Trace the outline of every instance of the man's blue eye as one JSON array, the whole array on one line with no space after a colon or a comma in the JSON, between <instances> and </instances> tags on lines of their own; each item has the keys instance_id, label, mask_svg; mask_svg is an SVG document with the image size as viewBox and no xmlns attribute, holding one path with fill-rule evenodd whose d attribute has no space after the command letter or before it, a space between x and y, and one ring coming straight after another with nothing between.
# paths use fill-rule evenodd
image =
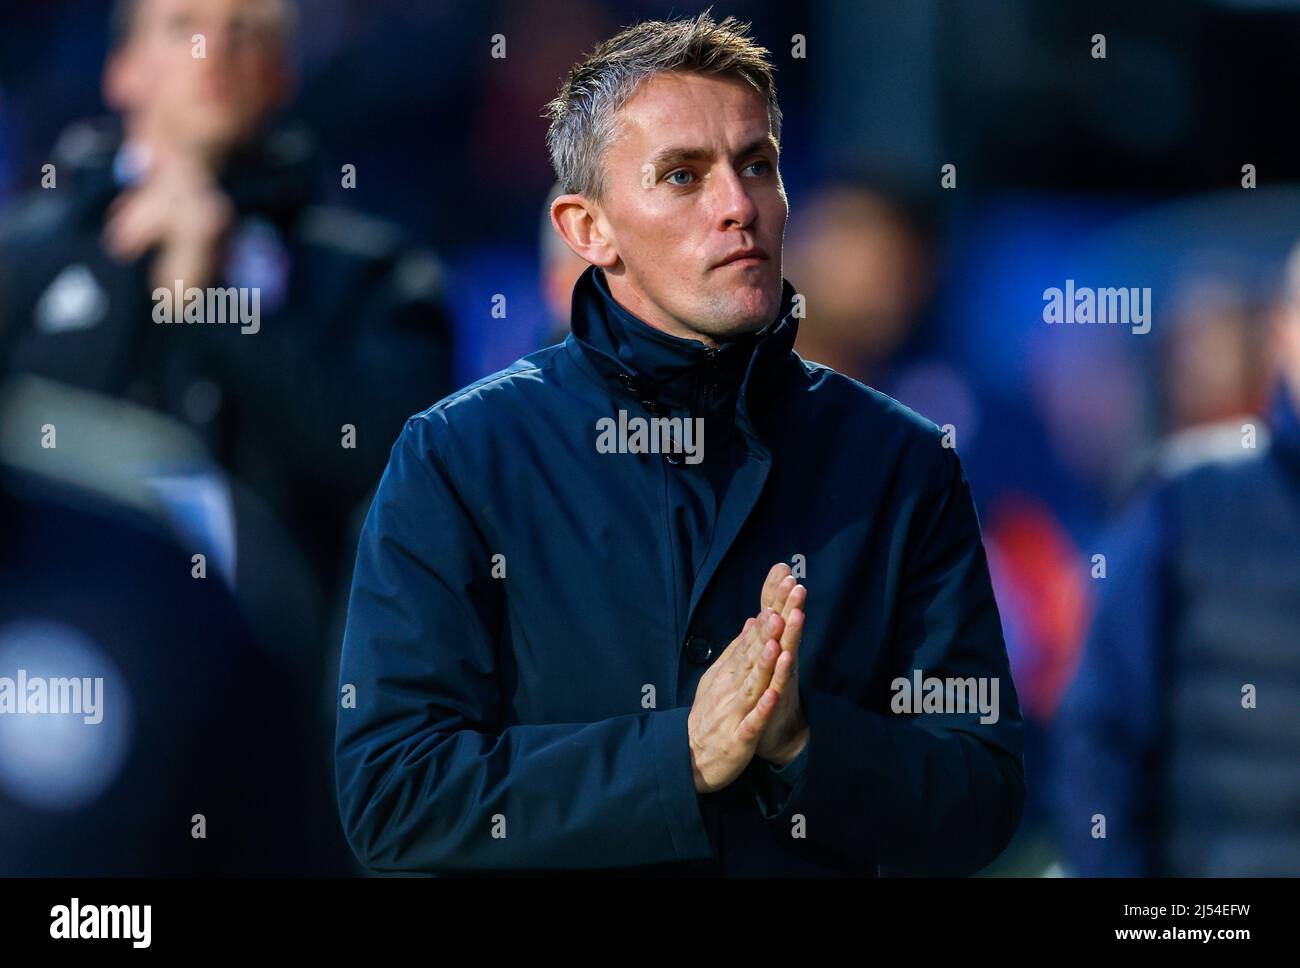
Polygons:
<instances>
[{"instance_id":1,"label":"man's blue eye","mask_svg":"<svg viewBox=\"0 0 1300 968\"><path fill-rule=\"evenodd\" d=\"M678 175L691 176L690 172L686 170L677 170L666 176L666 180L670 180ZM687 182L671 182L672 184L681 186L687 184Z\"/></svg>"},{"instance_id":2,"label":"man's blue eye","mask_svg":"<svg viewBox=\"0 0 1300 968\"><path fill-rule=\"evenodd\" d=\"M769 162L765 160L758 160L745 167L752 168L756 166L766 166L770 168Z\"/></svg>"}]
</instances>

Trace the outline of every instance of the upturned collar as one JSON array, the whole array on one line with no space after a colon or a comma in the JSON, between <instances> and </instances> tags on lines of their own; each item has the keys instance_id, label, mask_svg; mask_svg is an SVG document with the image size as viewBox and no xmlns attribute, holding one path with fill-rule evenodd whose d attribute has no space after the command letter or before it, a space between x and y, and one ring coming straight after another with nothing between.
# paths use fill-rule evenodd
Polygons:
<instances>
[{"instance_id":1,"label":"upturned collar","mask_svg":"<svg viewBox=\"0 0 1300 968\"><path fill-rule=\"evenodd\" d=\"M735 398L738 423L748 420L748 402L756 388L770 385L790 362L798 324L793 312L795 288L784 279L781 303L775 319L761 330L723 341L714 349L699 340L676 337L647 324L613 299L601 268L592 265L582 274L574 288L570 333L564 344L576 361L612 389L616 395L634 399L652 414L685 410L693 413L712 409Z\"/></svg>"}]
</instances>

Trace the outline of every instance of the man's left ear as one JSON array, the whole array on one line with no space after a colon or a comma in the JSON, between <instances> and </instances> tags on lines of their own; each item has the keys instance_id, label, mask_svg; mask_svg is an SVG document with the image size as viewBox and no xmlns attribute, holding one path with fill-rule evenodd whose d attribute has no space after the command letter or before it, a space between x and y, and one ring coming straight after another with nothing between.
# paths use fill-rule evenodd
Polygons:
<instances>
[{"instance_id":1,"label":"man's left ear","mask_svg":"<svg viewBox=\"0 0 1300 968\"><path fill-rule=\"evenodd\" d=\"M612 240L602 226L603 220L597 207L582 194L562 194L553 201L550 210L552 225L572 251L587 262L605 269L612 268L620 261Z\"/></svg>"}]
</instances>

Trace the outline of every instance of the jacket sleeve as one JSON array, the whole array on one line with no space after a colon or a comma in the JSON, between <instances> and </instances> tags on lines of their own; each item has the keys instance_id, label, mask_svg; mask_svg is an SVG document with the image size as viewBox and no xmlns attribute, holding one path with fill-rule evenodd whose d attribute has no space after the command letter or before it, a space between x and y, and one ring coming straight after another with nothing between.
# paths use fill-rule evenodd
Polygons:
<instances>
[{"instance_id":1,"label":"jacket sleeve","mask_svg":"<svg viewBox=\"0 0 1300 968\"><path fill-rule=\"evenodd\" d=\"M764 817L793 834L792 847L850 870L921 875L958 875L975 873L998 857L1018 827L1026 795L1022 759L1022 723L970 488L954 451L934 445L931 467L915 497L897 598L897 610L889 662L891 678L909 678L919 669L924 678L977 677L997 686L997 721L982 723L980 712L905 714L891 712L888 699L878 711L799 679L799 696L809 728L806 763L783 802L763 807Z\"/></svg>"},{"instance_id":2,"label":"jacket sleeve","mask_svg":"<svg viewBox=\"0 0 1300 968\"><path fill-rule=\"evenodd\" d=\"M780 806L789 795L794 786L805 771L808 754L807 745L799 754L783 767L777 767L773 763L760 760L754 768L747 771L761 813L768 818L780 812Z\"/></svg>"},{"instance_id":3,"label":"jacket sleeve","mask_svg":"<svg viewBox=\"0 0 1300 968\"><path fill-rule=\"evenodd\" d=\"M1150 876L1157 873L1155 801L1150 792L1155 786L1157 742L1157 659L1161 632L1162 566L1167 527L1160 514L1158 492L1137 503L1101 543L1108 561L1108 576L1099 585L1098 604L1076 675L1062 702L1053 731L1058 775L1055 803L1059 840L1073 874L1084 876Z\"/></svg>"},{"instance_id":4,"label":"jacket sleeve","mask_svg":"<svg viewBox=\"0 0 1300 968\"><path fill-rule=\"evenodd\" d=\"M440 454L431 427L446 427L437 411L410 420L395 446L367 519L358 553L340 666L341 704L337 714L336 777L341 818L352 850L373 870L438 872L607 868L703 859L714 856L693 779L687 733L688 708L654 710L586 723L502 725L505 711L497 664L507 605L502 579L492 577L492 550L479 532ZM355 689L355 708L347 708L349 686Z\"/></svg>"}]
</instances>

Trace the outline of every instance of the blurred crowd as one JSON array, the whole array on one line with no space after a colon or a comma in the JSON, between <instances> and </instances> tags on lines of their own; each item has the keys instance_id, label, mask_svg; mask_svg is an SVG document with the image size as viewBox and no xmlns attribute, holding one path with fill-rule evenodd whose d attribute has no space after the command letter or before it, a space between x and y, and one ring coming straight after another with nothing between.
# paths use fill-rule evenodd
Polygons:
<instances>
[{"instance_id":1,"label":"blurred crowd","mask_svg":"<svg viewBox=\"0 0 1300 968\"><path fill-rule=\"evenodd\" d=\"M503 12L512 71L474 88L467 44L495 34L491 13L403 9L382 31L354 5L273 0L126 0L109 7L57 4L26 35L63 38L103 104L49 104L44 63L0 80L0 170L8 203L0 220L0 675L57 673L69 660L104 677L107 702L124 711L109 730L74 730L57 717L0 717L0 874L359 873L340 832L330 772L341 630L357 531L402 422L462 384L566 335L571 287L585 266L550 230L540 109L563 68L612 25L664 11L647 4L579 3L564 32L534 4ZM1216 191L1082 203L1065 191L1025 197L942 186L938 163L921 171L856 150L806 157L817 126L794 120L785 146L791 201L784 274L808 300L795 350L892 395L952 432L977 499L1026 731L1027 809L1020 833L989 874L1300 873L1300 256L1300 190L1276 184L1246 187L1232 168ZM1101 287L1151 287L1152 327L1046 325L1043 292L1070 279ZM157 289L258 290L261 325L155 325ZM818 79L777 57L787 116L812 111ZM404 156L398 132L421 125L431 90L446 92L432 149ZM500 190L494 198L465 198L457 187L471 155ZM359 85L336 116L300 93L304 85ZM17 149L37 110L61 121L47 148ZM788 37L786 10L758 3L736 5ZM362 51L401 64L385 74L348 74ZM410 34L442 37L436 58L411 47Z\"/></svg>"}]
</instances>

